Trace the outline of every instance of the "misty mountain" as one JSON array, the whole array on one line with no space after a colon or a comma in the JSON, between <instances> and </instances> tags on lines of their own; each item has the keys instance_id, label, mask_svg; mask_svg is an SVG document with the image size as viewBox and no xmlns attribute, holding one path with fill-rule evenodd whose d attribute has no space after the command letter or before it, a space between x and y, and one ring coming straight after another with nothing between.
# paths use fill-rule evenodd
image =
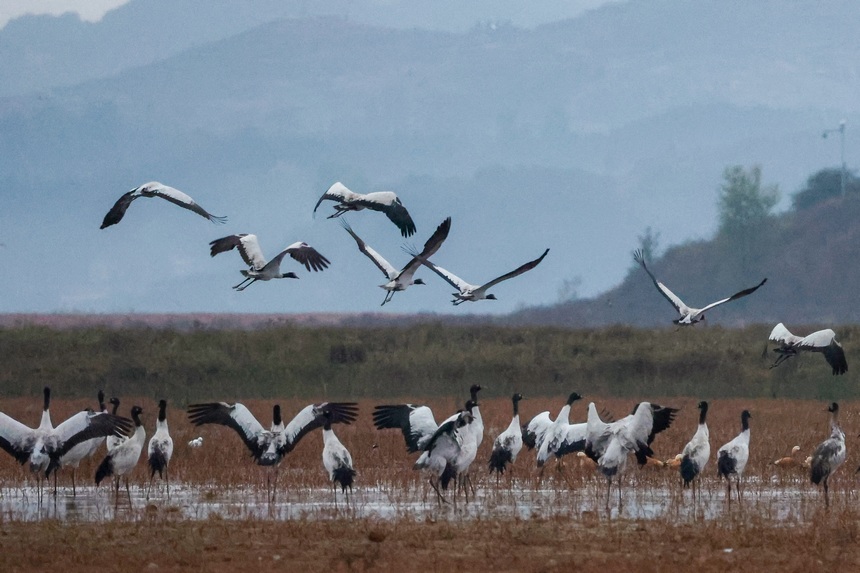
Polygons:
<instances>
[{"instance_id":1,"label":"misty mountain","mask_svg":"<svg viewBox=\"0 0 860 573\"><path fill-rule=\"evenodd\" d=\"M857 61L859 15L844 3L696 3L669 1L613 3L573 19L528 29L502 24L474 26L463 32L378 27L342 17L281 19L253 25L259 13L229 18L226 7L188 27L187 40L126 58L118 31L164 17L162 2L128 4L141 16L110 12L102 23L104 38L80 46L116 48L113 63L87 68L85 55L69 56L91 79L62 88L71 75L58 77L54 88L0 98L0 222L6 246L0 250L0 269L17 268L16 291L0 300L0 311L296 312L377 310L382 277L327 215L328 205L313 220L310 213L319 195L336 179L361 192L393 188L412 212L420 232L412 239L419 245L445 216L453 216L452 232L435 261L473 283L491 279L550 249L547 259L534 271L496 288L500 301L461 306L456 313L507 312L524 306L556 303L566 280L581 280L580 296L595 296L619 283L629 268L629 254L646 226L659 232L663 246L711 238L716 226L716 195L725 166L762 164L765 183L778 183L786 198L813 172L838 161L838 141L820 138L822 129L857 117L857 75L844 73L846 62ZM268 253L296 240L308 241L334 262L330 270L288 284L262 283L239 295L230 290L243 266L237 256L207 257L207 241L233 232L255 232ZM219 228L149 199L137 201L121 224L99 232L100 219L121 193L153 178L188 192L212 213L230 216L228 225ZM448 285L427 275L429 285L398 294L383 312L448 312ZM404 259L398 236L383 219L363 212L350 218L354 230L398 267ZM41 18L12 21L0 34L4 42L16 25L28 27Z\"/></svg>"},{"instance_id":2,"label":"misty mountain","mask_svg":"<svg viewBox=\"0 0 860 573\"><path fill-rule=\"evenodd\" d=\"M855 285L860 281L860 268L855 263L860 255L860 196L850 195L823 201L809 208L772 218L756 232L754 240L742 250L731 237L720 236L710 241L697 241L672 247L662 256L647 265L656 277L690 306L701 307L758 283L764 277L768 282L750 296L719 306L706 314L706 322L730 326L743 326L759 323L774 325L781 321L790 326L853 324L860 321L860 310L856 305ZM620 285L592 299L569 301L540 308L525 309L508 318L511 323L598 326L621 324L641 326L670 325L678 316L672 306L657 290L648 276L630 257L630 271Z\"/></svg>"}]
</instances>

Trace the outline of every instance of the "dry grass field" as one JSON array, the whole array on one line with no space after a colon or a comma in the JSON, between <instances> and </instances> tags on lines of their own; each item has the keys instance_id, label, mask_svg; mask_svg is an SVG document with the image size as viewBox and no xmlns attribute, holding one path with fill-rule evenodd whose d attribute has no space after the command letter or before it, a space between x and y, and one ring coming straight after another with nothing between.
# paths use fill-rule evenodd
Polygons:
<instances>
[{"instance_id":1,"label":"dry grass field","mask_svg":"<svg viewBox=\"0 0 860 573\"><path fill-rule=\"evenodd\" d=\"M860 516L854 476L860 456L853 446L860 427L857 403L843 403L841 421L848 438L848 461L832 481L830 511L824 510L822 497L803 470L780 470L770 464L799 444L801 460L829 433L825 402L765 399L712 401L709 416L712 452L739 432L741 409L751 410L751 451L744 502L727 507L713 461L704 471L703 500L695 501L679 487L675 470L628 468L624 483L624 511L604 509L605 482L569 455L561 469L549 463L541 479L532 452L523 451L510 478L488 477L486 465L493 439L510 421L510 400L496 399L481 402L486 434L473 468L479 499L438 507L424 477L411 469L415 456L407 454L399 431L375 431L370 414L377 401L362 400L359 420L351 426L335 426L336 433L352 453L358 473L352 505L334 504L321 463L322 433L310 433L280 467L277 510L271 517L252 510L265 504L266 470L253 464L237 435L226 427L191 427L180 409L167 410L176 449L169 471L175 494L168 502L163 488L157 488L148 503L139 492L148 476L143 459L131 478L136 500L131 508L123 495L116 515L108 486L91 487L97 459L84 461L77 482L89 484L72 501L68 469L60 474L59 506L90 503L99 508L94 518L69 518L51 511L52 497L46 496L44 512L33 514L16 508L36 502L19 494L33 478L7 454L0 457L0 502L0 571L93 570L233 571L266 569L287 571L450 570L535 571L663 571L680 567L701 571L848 571L860 568ZM694 398L649 399L681 409L673 427L656 438L653 449L665 460L677 454L696 429L697 415ZM40 398L2 399L0 410L34 427L39 422ZM636 400L587 396L572 407L571 422L582 421L590 399L619 417L627 414ZM523 421L544 409L556 414L565 398L525 399L520 405ZM439 421L467 397L465 390L460 398L421 400L414 395L384 402L410 401L431 404ZM51 403L54 424L91 403L57 398ZM144 407L144 421L151 434L157 409L155 400L123 397L122 414L136 403ZM244 401L266 427L270 423L272 401ZM281 401L287 419L305 405L304 401ZM186 442L201 435L204 447L191 449ZM194 513L197 505L220 508L212 513ZM287 511L294 506L305 508L298 514Z\"/></svg>"}]
</instances>

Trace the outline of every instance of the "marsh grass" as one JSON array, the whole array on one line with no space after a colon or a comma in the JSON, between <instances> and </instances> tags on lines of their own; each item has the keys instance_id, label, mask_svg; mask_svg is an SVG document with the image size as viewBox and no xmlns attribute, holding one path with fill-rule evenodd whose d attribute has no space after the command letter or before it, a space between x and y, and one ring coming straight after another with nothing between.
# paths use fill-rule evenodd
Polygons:
<instances>
[{"instance_id":1,"label":"marsh grass","mask_svg":"<svg viewBox=\"0 0 860 573\"><path fill-rule=\"evenodd\" d=\"M717 327L638 329L624 326L576 330L546 327L454 326L430 323L400 328L336 328L284 326L254 330L179 330L147 328L87 328L60 330L31 326L0 328L0 396L33 396L46 384L70 397L85 397L102 387L111 395L166 396L176 406L202 400L263 398L350 399L414 395L425 397L457 396L472 383L481 383L490 397L508 396L516 390L535 396L557 396L573 385L582 394L609 396L687 396L700 398L759 397L842 400L860 397L856 373L834 378L821 356L802 356L769 371L774 356L761 357L771 326L758 325L736 330ZM860 359L860 346L851 344L860 334L860 328L846 325L838 330L850 364ZM798 333L816 328L791 325Z\"/></svg>"}]
</instances>

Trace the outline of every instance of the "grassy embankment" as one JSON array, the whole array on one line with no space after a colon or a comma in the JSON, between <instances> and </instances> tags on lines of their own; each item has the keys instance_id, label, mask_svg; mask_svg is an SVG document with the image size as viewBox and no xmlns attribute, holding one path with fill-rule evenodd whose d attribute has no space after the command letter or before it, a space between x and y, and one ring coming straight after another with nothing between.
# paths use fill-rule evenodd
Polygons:
<instances>
[{"instance_id":1,"label":"grassy embankment","mask_svg":"<svg viewBox=\"0 0 860 573\"><path fill-rule=\"evenodd\" d=\"M88 397L103 387L109 395L164 396L179 406L196 400L266 398L356 399L366 397L458 397L470 383L483 384L486 396L506 396L516 390L532 396L562 396L573 390L592 395L626 397L668 396L848 399L860 396L855 366L845 376L833 377L822 357L809 354L772 370L767 369L774 355L762 358L769 327L755 326L740 330L705 327L645 330L622 327L586 330L547 328L461 327L432 324L403 328L323 328L283 327L253 331L190 331L100 328L57 330L35 327L0 329L0 396L37 396L44 384L53 387L58 397ZM851 366L860 355L852 343L860 330L855 327L839 329Z\"/></svg>"}]
</instances>

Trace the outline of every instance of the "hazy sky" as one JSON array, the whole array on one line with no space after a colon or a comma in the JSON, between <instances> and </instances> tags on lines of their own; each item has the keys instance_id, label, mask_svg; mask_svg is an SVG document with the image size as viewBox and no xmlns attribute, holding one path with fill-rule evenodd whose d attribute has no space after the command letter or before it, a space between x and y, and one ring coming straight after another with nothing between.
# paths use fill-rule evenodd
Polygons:
<instances>
[{"instance_id":1,"label":"hazy sky","mask_svg":"<svg viewBox=\"0 0 860 573\"><path fill-rule=\"evenodd\" d=\"M529 27L541 23L575 16L584 11L609 3L624 0L569 0L565 2L558 2L554 0L533 0L529 2L496 1L492 3L492 9L487 11L488 16L512 21L516 25ZM28 14L40 15L48 14L57 16L68 13L77 13L82 20L93 22L100 20L107 12L127 3L130 0L0 0L0 30L12 19ZM398 17L396 7L402 0L371 0L369 4L375 4L380 8L390 7L394 18ZM440 24L431 19L427 21L428 27L439 27L433 24ZM472 6L463 10L473 9L479 6ZM427 12L436 12L431 7ZM321 10L325 7L316 7Z\"/></svg>"}]
</instances>

